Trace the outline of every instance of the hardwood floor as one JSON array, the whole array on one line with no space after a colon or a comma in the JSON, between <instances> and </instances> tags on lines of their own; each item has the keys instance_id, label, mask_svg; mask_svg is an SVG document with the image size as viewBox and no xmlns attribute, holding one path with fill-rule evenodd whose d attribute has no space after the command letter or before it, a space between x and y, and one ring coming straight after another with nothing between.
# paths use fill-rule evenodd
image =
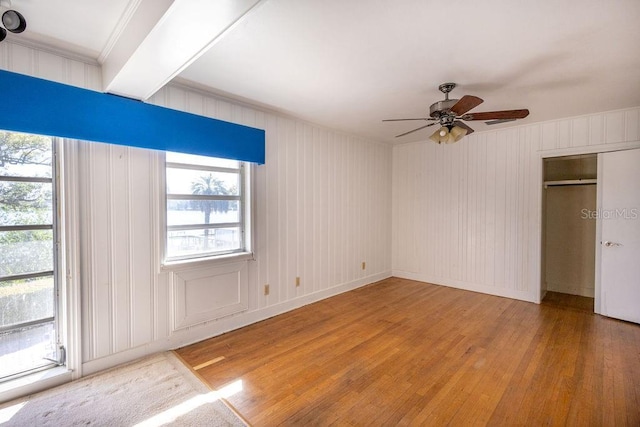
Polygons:
<instances>
[{"instance_id":1,"label":"hardwood floor","mask_svg":"<svg viewBox=\"0 0 640 427\"><path fill-rule=\"evenodd\" d=\"M593 313L594 309L594 298L580 296L548 291L542 303L547 306L553 306L559 308L579 310L589 313Z\"/></svg>"},{"instance_id":2,"label":"hardwood floor","mask_svg":"<svg viewBox=\"0 0 640 427\"><path fill-rule=\"evenodd\" d=\"M218 388L238 380L242 380L242 390L228 398L229 402L254 425L445 425L621 425L640 426L640 326L595 315L582 305L567 308L561 304L562 296L553 295L550 302L539 305L401 279L392 278L302 308L179 350L179 354L190 366L206 365L196 370L211 387Z\"/></svg>"}]
</instances>

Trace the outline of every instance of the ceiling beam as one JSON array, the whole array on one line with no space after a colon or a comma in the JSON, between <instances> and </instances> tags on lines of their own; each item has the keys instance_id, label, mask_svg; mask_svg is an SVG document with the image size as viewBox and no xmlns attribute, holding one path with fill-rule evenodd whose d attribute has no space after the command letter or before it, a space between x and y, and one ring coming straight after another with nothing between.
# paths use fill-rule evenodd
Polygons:
<instances>
[{"instance_id":1,"label":"ceiling beam","mask_svg":"<svg viewBox=\"0 0 640 427\"><path fill-rule=\"evenodd\" d=\"M129 14L122 18L117 29L112 36L109 44L110 48L102 54L98 61L102 63L103 90L107 92L112 91L123 78L128 68L128 62L135 54L137 50L168 10L175 0L134 0L130 5Z\"/></svg>"},{"instance_id":2,"label":"ceiling beam","mask_svg":"<svg viewBox=\"0 0 640 427\"><path fill-rule=\"evenodd\" d=\"M200 57L236 25L263 0L140 0L137 10L134 12L103 63L103 89L107 92L139 100L146 100Z\"/></svg>"}]
</instances>

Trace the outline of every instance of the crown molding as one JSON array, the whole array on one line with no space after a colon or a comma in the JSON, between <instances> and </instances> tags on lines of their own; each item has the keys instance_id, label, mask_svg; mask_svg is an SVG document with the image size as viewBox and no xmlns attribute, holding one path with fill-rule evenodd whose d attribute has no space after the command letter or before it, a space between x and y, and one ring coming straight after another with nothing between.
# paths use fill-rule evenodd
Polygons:
<instances>
[{"instance_id":1,"label":"crown molding","mask_svg":"<svg viewBox=\"0 0 640 427\"><path fill-rule=\"evenodd\" d=\"M5 39L5 43L21 46L35 50L47 53L68 59L84 63L93 66L100 66L100 65L93 55L88 51L74 45L66 44L62 48L62 43L55 43L50 40L42 38L37 38L27 35L21 35L21 37L13 37Z\"/></svg>"},{"instance_id":2,"label":"crown molding","mask_svg":"<svg viewBox=\"0 0 640 427\"><path fill-rule=\"evenodd\" d=\"M130 0L117 23L103 49L97 57L97 62L101 64L106 60L135 13L139 6L142 0Z\"/></svg>"}]
</instances>

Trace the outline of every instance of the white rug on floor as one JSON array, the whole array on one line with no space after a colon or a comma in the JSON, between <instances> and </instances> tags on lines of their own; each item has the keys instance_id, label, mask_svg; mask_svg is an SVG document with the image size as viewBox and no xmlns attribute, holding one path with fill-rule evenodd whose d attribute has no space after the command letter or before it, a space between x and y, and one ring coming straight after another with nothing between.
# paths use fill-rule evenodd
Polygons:
<instances>
[{"instance_id":1,"label":"white rug on floor","mask_svg":"<svg viewBox=\"0 0 640 427\"><path fill-rule=\"evenodd\" d=\"M14 426L157 426L168 425L191 426L243 426L247 425L220 399L220 394L209 390L172 352L164 352L118 367L36 394L0 405L0 424Z\"/></svg>"}]
</instances>

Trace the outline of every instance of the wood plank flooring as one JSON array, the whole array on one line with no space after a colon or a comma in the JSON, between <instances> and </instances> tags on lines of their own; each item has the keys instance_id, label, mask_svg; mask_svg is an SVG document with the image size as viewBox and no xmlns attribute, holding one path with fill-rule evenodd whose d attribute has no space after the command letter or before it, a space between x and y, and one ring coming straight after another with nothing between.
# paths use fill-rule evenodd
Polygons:
<instances>
[{"instance_id":1,"label":"wood plank flooring","mask_svg":"<svg viewBox=\"0 0 640 427\"><path fill-rule=\"evenodd\" d=\"M396 278L391 278L178 350L178 354L192 367L202 365L196 372L216 390L239 379L243 389L227 399L247 419L255 426L288 425L515 425L640 426L640 326L592 314L587 301L552 293L548 302L539 305Z\"/></svg>"}]
</instances>

